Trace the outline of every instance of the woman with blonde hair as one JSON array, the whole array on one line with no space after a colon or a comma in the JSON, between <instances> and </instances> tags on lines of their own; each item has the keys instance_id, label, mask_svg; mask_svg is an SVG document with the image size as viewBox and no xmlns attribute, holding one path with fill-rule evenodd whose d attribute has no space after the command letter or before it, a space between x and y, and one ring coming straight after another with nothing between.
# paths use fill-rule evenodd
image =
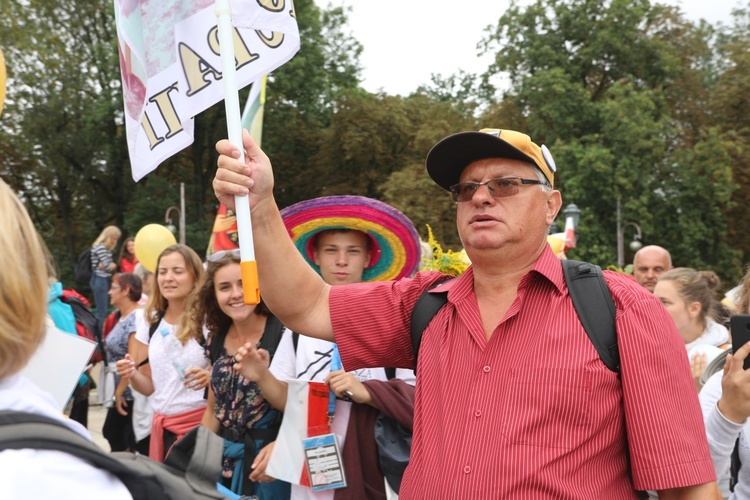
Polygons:
<instances>
[{"instance_id":1,"label":"woman with blonde hair","mask_svg":"<svg viewBox=\"0 0 750 500\"><path fill-rule=\"evenodd\" d=\"M104 228L103 230L93 243L91 251L91 266L92 272L89 284L93 292L95 304L95 315L99 321L100 326L104 324L109 308L109 298L108 294L112 273L117 269L117 265L113 262L112 251L116 245L121 235L120 229L115 226L111 225Z\"/></svg>"},{"instance_id":2,"label":"woman with blonde hair","mask_svg":"<svg viewBox=\"0 0 750 500\"><path fill-rule=\"evenodd\" d=\"M119 376L130 380L132 387L142 394L149 396L154 413L150 442L149 457L162 462L173 443L201 422L206 404L204 393L210 378L203 348L205 339L202 331L194 333L185 328L178 328L187 309L188 298L202 278L204 273L202 262L196 253L186 245L176 244L162 251L157 261L156 281L158 285L153 289L144 312L145 321L137 328L135 338L138 342L135 358L129 354L116 363Z\"/></svg>"},{"instance_id":3,"label":"woman with blonde hair","mask_svg":"<svg viewBox=\"0 0 750 500\"><path fill-rule=\"evenodd\" d=\"M87 439L92 439L85 428L73 420L65 418L52 396L18 373L25 366L44 338L46 329L47 295L49 284L43 245L23 205L5 182L0 179L0 253L0 410L22 412L52 418ZM80 459L57 450L9 449L0 452L0 495L4 498L26 498L32 488L35 496L46 498L95 498L130 499L131 495L122 483L111 474L95 467Z\"/></svg>"}]
</instances>

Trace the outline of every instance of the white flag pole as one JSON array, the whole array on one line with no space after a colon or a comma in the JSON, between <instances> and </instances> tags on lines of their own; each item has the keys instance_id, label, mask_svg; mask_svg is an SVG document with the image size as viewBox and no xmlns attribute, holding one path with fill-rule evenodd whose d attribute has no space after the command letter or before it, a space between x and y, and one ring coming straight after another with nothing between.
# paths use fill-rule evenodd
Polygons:
<instances>
[{"instance_id":1,"label":"white flag pole","mask_svg":"<svg viewBox=\"0 0 750 500\"><path fill-rule=\"evenodd\" d=\"M227 123L228 140L240 150L240 161L245 161L242 139L242 130L239 99L236 76L233 34L233 30L231 22L231 10L229 0L215 0L219 42L221 50L222 75ZM236 216L241 262L244 297L245 303L251 305L259 303L260 299L257 270L257 265L255 259L249 201L248 196L235 196Z\"/></svg>"}]
</instances>

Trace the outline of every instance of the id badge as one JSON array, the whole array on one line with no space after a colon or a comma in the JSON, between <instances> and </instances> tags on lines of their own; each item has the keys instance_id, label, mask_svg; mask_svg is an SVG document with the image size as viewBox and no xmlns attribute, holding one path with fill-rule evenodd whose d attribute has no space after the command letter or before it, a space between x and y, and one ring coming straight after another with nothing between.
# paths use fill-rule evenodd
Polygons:
<instances>
[{"instance_id":1,"label":"id badge","mask_svg":"<svg viewBox=\"0 0 750 500\"><path fill-rule=\"evenodd\" d=\"M347 487L344 470L339 447L334 434L330 433L308 438L302 439L305 459L312 491L317 491Z\"/></svg>"}]
</instances>

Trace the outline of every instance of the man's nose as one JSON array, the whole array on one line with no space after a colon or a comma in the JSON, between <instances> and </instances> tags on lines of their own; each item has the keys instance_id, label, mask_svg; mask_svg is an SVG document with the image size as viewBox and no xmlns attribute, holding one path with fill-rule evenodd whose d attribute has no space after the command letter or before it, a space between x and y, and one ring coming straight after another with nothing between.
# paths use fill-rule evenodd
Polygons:
<instances>
[{"instance_id":1,"label":"man's nose","mask_svg":"<svg viewBox=\"0 0 750 500\"><path fill-rule=\"evenodd\" d=\"M492 195L492 192L488 184L483 184L478 186L472 197L472 201L477 203L482 204L486 202L490 202L494 199Z\"/></svg>"}]
</instances>

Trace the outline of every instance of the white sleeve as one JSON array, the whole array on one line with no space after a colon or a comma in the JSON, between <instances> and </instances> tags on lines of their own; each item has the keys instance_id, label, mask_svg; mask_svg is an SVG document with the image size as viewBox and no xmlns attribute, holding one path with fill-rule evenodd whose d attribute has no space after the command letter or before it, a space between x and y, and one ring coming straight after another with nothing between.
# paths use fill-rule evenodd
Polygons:
<instances>
[{"instance_id":1,"label":"white sleeve","mask_svg":"<svg viewBox=\"0 0 750 500\"><path fill-rule=\"evenodd\" d=\"M276 351L270 367L270 372L279 380L284 381L296 378L296 354L293 341L293 335L291 330L285 329Z\"/></svg>"},{"instance_id":2,"label":"white sleeve","mask_svg":"<svg viewBox=\"0 0 750 500\"><path fill-rule=\"evenodd\" d=\"M405 369L397 368L395 377L404 381L408 384L414 386L416 385L416 376L413 370L409 369Z\"/></svg>"},{"instance_id":3,"label":"white sleeve","mask_svg":"<svg viewBox=\"0 0 750 500\"><path fill-rule=\"evenodd\" d=\"M149 331L150 323L145 320L145 314L140 314L141 319L136 318L136 331L135 338L143 344L148 345L149 343Z\"/></svg>"},{"instance_id":4,"label":"white sleeve","mask_svg":"<svg viewBox=\"0 0 750 500\"><path fill-rule=\"evenodd\" d=\"M719 410L717 404L722 394L721 382L723 374L723 370L711 376L699 393L699 397L703 413L709 447L716 475L719 480L727 475L730 465L731 455L743 424L737 424L726 419Z\"/></svg>"}]
</instances>

